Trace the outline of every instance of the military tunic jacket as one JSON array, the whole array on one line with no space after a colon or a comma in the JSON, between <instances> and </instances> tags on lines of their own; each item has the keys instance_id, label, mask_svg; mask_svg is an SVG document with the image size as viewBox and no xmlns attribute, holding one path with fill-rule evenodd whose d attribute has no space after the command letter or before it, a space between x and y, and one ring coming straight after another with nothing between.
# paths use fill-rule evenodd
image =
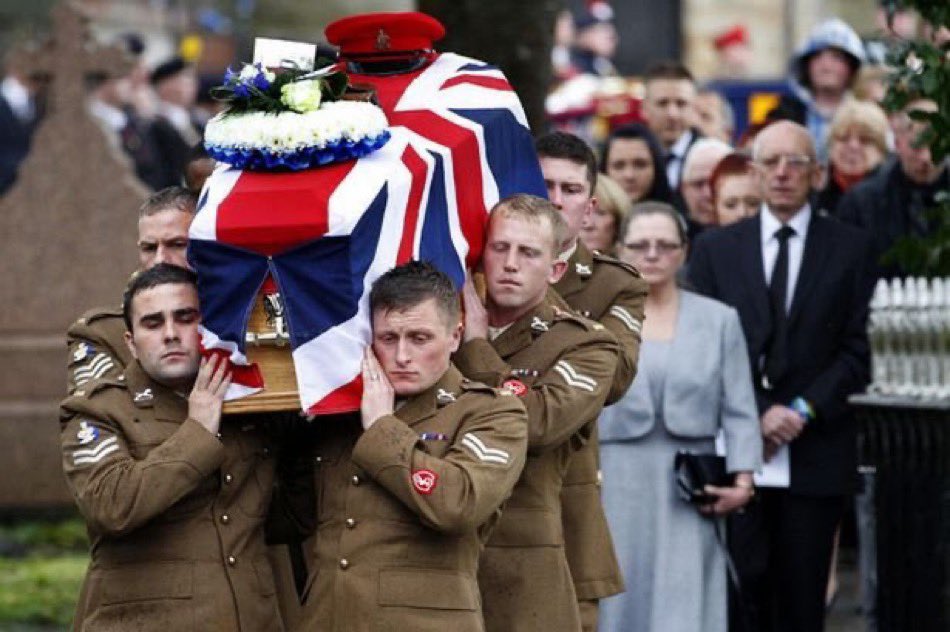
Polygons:
<instances>
[{"instance_id":1,"label":"military tunic jacket","mask_svg":"<svg viewBox=\"0 0 950 632\"><path fill-rule=\"evenodd\" d=\"M563 626L576 619L577 607L564 556L560 493L570 458L584 442L604 404L613 382L619 348L616 338L602 326L575 314L555 294L549 294L541 305L517 321L491 342L479 338L464 343L454 358L458 366L468 376L490 384L508 387L521 394L529 416L529 453L525 469L488 544L480 576L480 587L484 600L488 630L542 629L547 625ZM557 556L548 551L539 556L531 550L538 547L557 547Z\"/></svg>"},{"instance_id":2,"label":"military tunic jacket","mask_svg":"<svg viewBox=\"0 0 950 632\"><path fill-rule=\"evenodd\" d=\"M257 632L283 629L277 607L273 577L266 558L262 525L271 491L273 476L272 440L266 424L256 423L252 416L225 418L216 437L187 416L187 399L151 380L135 361L118 378L95 381L84 386L61 404L61 445L66 482L87 524L91 547L91 560L77 611L76 630L104 631L153 630L162 632L196 630Z\"/></svg>"},{"instance_id":3,"label":"military tunic jacket","mask_svg":"<svg viewBox=\"0 0 950 632\"><path fill-rule=\"evenodd\" d=\"M527 422L524 406L518 398L465 378L452 366L436 385L409 400L392 415L383 416L364 432L358 414L316 423L315 444L317 519L313 571L305 598L302 629L341 632L370 630L474 632L484 630L476 574L478 556L503 503L509 495L524 465L527 442Z\"/></svg>"},{"instance_id":4,"label":"military tunic jacket","mask_svg":"<svg viewBox=\"0 0 950 632\"><path fill-rule=\"evenodd\" d=\"M614 334L620 344L617 368L607 403L613 403L626 393L636 373L645 303L648 287L635 268L613 258L588 249L579 241L574 252L568 261L567 272L553 288L575 311L588 318L598 321ZM622 592L624 584L601 501L599 485L599 447L597 427L595 422L590 430L590 438L571 459L561 495L565 549L578 599L598 599Z\"/></svg>"}]
</instances>

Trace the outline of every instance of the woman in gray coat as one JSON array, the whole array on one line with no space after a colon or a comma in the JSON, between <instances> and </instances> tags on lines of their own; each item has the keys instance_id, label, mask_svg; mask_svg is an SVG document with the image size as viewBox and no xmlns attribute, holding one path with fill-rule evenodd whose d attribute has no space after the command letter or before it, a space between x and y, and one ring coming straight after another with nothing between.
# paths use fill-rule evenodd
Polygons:
<instances>
[{"instance_id":1,"label":"woman in gray coat","mask_svg":"<svg viewBox=\"0 0 950 632\"><path fill-rule=\"evenodd\" d=\"M686 256L686 227L680 215L668 204L649 202L636 205L620 231L619 257L637 267L649 285L638 375L623 399L603 411L599 421L604 504L626 585L626 592L602 601L599 632L725 632L727 628L726 557L715 536L722 515L743 507L753 495L752 473L761 464L762 444L745 344L737 313L729 306L678 288L675 277ZM682 500L676 491L673 463L677 450L714 453L716 435L721 432L725 441L727 470L735 475L731 487L706 488L715 501L699 508Z\"/></svg>"}]
</instances>

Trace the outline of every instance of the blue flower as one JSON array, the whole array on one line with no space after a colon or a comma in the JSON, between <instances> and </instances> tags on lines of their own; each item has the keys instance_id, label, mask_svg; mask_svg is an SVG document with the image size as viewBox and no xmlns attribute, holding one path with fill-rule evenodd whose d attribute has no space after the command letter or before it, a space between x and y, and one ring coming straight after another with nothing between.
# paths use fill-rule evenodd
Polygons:
<instances>
[{"instance_id":1,"label":"blue flower","mask_svg":"<svg viewBox=\"0 0 950 632\"><path fill-rule=\"evenodd\" d=\"M271 83L267 78L263 72L262 72L255 76L252 82L254 86L262 91L266 91L270 87Z\"/></svg>"},{"instance_id":2,"label":"blue flower","mask_svg":"<svg viewBox=\"0 0 950 632\"><path fill-rule=\"evenodd\" d=\"M238 74L233 71L229 66L226 70L224 77L223 82L226 85L236 81Z\"/></svg>"},{"instance_id":3,"label":"blue flower","mask_svg":"<svg viewBox=\"0 0 950 632\"><path fill-rule=\"evenodd\" d=\"M250 91L247 85L241 83L237 83L234 87L233 92L236 97L241 98L250 98Z\"/></svg>"}]
</instances>

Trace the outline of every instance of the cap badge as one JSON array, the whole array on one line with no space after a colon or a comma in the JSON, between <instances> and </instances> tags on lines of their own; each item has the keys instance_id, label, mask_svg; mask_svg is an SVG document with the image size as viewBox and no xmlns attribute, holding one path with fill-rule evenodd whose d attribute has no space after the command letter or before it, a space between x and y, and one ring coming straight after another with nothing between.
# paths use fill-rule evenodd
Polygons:
<instances>
[{"instance_id":1,"label":"cap badge","mask_svg":"<svg viewBox=\"0 0 950 632\"><path fill-rule=\"evenodd\" d=\"M81 421L79 430L77 432L77 440L82 445L86 445L95 441L99 435L99 430L94 426L89 425L88 421Z\"/></svg>"},{"instance_id":2,"label":"cap badge","mask_svg":"<svg viewBox=\"0 0 950 632\"><path fill-rule=\"evenodd\" d=\"M151 388L146 388L143 390L135 393L132 400L136 403L139 403L151 401L154 397Z\"/></svg>"},{"instance_id":3,"label":"cap badge","mask_svg":"<svg viewBox=\"0 0 950 632\"><path fill-rule=\"evenodd\" d=\"M391 39L384 29L380 28L377 34L376 39L375 45L376 49L382 51L390 49L390 45Z\"/></svg>"},{"instance_id":4,"label":"cap badge","mask_svg":"<svg viewBox=\"0 0 950 632\"><path fill-rule=\"evenodd\" d=\"M576 263L575 266L576 273L580 276L584 277L588 277L592 275L592 270L590 265L580 263Z\"/></svg>"}]
</instances>

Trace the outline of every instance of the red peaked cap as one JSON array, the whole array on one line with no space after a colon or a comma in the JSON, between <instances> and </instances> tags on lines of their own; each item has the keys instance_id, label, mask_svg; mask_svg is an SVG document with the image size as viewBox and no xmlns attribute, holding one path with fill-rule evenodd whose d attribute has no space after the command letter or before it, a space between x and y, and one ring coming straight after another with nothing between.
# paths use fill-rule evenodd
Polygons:
<instances>
[{"instance_id":1,"label":"red peaked cap","mask_svg":"<svg viewBox=\"0 0 950 632\"><path fill-rule=\"evenodd\" d=\"M749 40L747 31L745 27L741 25L736 25L717 36L714 40L714 46L717 50L721 50L731 45L740 44L747 44Z\"/></svg>"},{"instance_id":2,"label":"red peaked cap","mask_svg":"<svg viewBox=\"0 0 950 632\"><path fill-rule=\"evenodd\" d=\"M444 38L445 28L437 19L420 12L382 12L351 16L334 21L326 27L325 34L329 42L340 47L340 54L344 57L351 55L372 54L383 52L427 50L432 49L434 42Z\"/></svg>"}]
</instances>

